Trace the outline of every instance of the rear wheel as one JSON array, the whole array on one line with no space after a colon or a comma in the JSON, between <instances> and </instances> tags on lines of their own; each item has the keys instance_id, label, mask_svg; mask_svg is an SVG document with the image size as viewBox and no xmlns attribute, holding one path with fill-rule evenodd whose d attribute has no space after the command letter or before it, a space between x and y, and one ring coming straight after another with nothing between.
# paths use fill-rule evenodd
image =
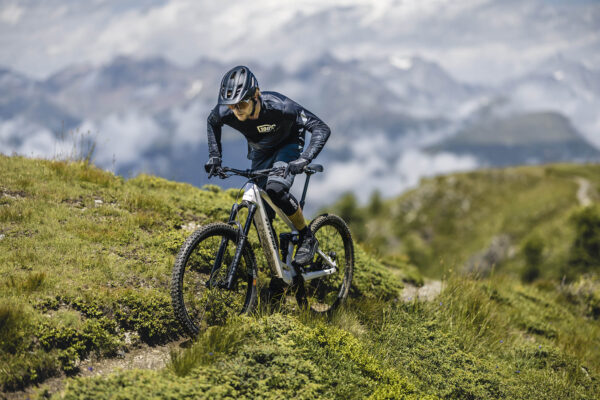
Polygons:
<instances>
[{"instance_id":1,"label":"rear wheel","mask_svg":"<svg viewBox=\"0 0 600 400\"><path fill-rule=\"evenodd\" d=\"M255 257L249 245L244 246L233 287L229 290L224 287L229 269L237 247L238 231L229 225L221 223L214 223L200 228L188 238L180 250L173 269L171 285L172 302L176 317L188 334L194 336L212 325L223 324L230 316L251 312L256 302L257 290L256 286L257 272Z\"/></svg>"},{"instance_id":2,"label":"rear wheel","mask_svg":"<svg viewBox=\"0 0 600 400\"><path fill-rule=\"evenodd\" d=\"M318 249L336 263L337 273L301 283L297 296L297 300L301 306L308 306L314 311L322 313L331 312L341 305L347 297L352 280L354 263L354 251L352 238L349 228L341 218L332 214L325 214L314 219L310 224L310 228L317 239L319 243ZM331 268L317 251L312 262L305 267L305 271L311 271Z\"/></svg>"}]
</instances>

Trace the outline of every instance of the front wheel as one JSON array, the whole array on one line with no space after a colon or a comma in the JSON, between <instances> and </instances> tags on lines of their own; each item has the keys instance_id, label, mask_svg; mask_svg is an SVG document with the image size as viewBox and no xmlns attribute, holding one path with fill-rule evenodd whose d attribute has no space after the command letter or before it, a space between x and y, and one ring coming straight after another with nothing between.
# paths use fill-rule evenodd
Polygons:
<instances>
[{"instance_id":1,"label":"front wheel","mask_svg":"<svg viewBox=\"0 0 600 400\"><path fill-rule=\"evenodd\" d=\"M350 230L342 218L332 214L324 214L314 219L309 226L319 243L318 249L337 264L337 272L330 275L304 282L297 296L297 300L301 306L308 306L314 311L321 313L331 312L341 305L347 297L352 280L354 263L354 248ZM316 252L312 262L306 267L308 271L329 268L320 254Z\"/></svg>"},{"instance_id":2,"label":"front wheel","mask_svg":"<svg viewBox=\"0 0 600 400\"><path fill-rule=\"evenodd\" d=\"M229 289L225 288L226 277L236 251L238 238L238 231L228 224L214 223L202 227L193 233L182 246L176 259L172 274L171 289L172 302L176 317L188 334L194 336L212 325L223 324L231 316L252 311L257 298L257 270L255 257L248 243L244 247L237 270L233 287Z\"/></svg>"}]
</instances>

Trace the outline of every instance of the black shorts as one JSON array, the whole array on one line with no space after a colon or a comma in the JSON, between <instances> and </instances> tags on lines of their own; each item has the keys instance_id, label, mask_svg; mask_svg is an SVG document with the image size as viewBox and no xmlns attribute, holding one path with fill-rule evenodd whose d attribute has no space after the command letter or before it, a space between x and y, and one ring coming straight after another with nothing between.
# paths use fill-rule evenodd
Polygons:
<instances>
[{"instance_id":1,"label":"black shorts","mask_svg":"<svg viewBox=\"0 0 600 400\"><path fill-rule=\"evenodd\" d=\"M271 153L271 154L252 160L251 170L272 168L273 167L285 167L290 162L299 158L303 147L297 143L289 143ZM294 175L290 174L284 179L282 175L274 174L257 180L257 184L264 189L268 181L276 181L281 183L289 190L294 182Z\"/></svg>"}]
</instances>

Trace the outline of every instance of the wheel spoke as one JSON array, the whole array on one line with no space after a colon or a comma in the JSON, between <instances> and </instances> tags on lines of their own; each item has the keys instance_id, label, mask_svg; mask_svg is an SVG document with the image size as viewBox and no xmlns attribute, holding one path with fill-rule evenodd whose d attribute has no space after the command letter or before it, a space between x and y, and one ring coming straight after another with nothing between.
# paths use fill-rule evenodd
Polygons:
<instances>
[{"instance_id":1,"label":"wheel spoke","mask_svg":"<svg viewBox=\"0 0 600 400\"><path fill-rule=\"evenodd\" d=\"M229 317L248 311L252 308L255 297L255 288L252 283L255 269L255 263L254 258L249 249L245 250L237 268L236 277L234 284L231 290L220 287L217 283L226 281L227 273L233 259L236 249L236 234L232 227L222 224L215 224L200 229L194 235L200 236L197 241L193 236L183 246L174 268L172 288L173 304L178 318L189 333L195 334L212 325L224 323ZM222 250L222 262L215 266L215 260L222 243L227 245ZM207 284L213 271L212 285Z\"/></svg>"},{"instance_id":2,"label":"wheel spoke","mask_svg":"<svg viewBox=\"0 0 600 400\"><path fill-rule=\"evenodd\" d=\"M347 296L349 284L352 278L353 262L353 247L350 234L344 222L338 217L331 215L318 217L311 226L316 237L319 242L319 249L337 265L336 273L318 278L305 283L306 300L312 310L319 312L327 312L338 306ZM312 265L321 269L330 267L320 255L316 254Z\"/></svg>"}]
</instances>

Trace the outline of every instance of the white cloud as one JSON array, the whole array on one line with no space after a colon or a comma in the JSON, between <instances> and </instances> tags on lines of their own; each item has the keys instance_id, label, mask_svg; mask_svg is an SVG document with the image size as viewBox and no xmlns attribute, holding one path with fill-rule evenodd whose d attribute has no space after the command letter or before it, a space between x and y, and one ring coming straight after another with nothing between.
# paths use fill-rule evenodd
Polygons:
<instances>
[{"instance_id":1,"label":"white cloud","mask_svg":"<svg viewBox=\"0 0 600 400\"><path fill-rule=\"evenodd\" d=\"M96 143L96 148L94 160L99 166L110 167L114 161L116 167L139 162L148 151L162 146L167 147L171 137L165 137L164 132L158 124L150 117L146 115L131 112L122 114L112 114L100 121L95 122L89 121L82 124L80 131L90 135Z\"/></svg>"},{"instance_id":2,"label":"white cloud","mask_svg":"<svg viewBox=\"0 0 600 400\"><path fill-rule=\"evenodd\" d=\"M17 4L9 4L0 9L0 21L1 21L10 25L14 25L18 23L23 15L24 9Z\"/></svg>"},{"instance_id":3,"label":"white cloud","mask_svg":"<svg viewBox=\"0 0 600 400\"><path fill-rule=\"evenodd\" d=\"M188 64L203 56L229 61L248 59L265 63L281 63L290 68L327 50L346 58L365 58L395 54L418 54L438 62L456 76L467 81L496 82L526 70L549 55L561 52L591 64L598 60L600 7L593 3L551 3L540 0L531 2L476 0L465 1L371 0L306 0L283 4L277 0L229 1L226 7L215 1L176 0L144 2L133 0L124 2L110 1L92 4L51 0L43 2L24 2L5 7L1 14L4 22L19 21L0 27L0 63L37 76L43 76L75 61L106 62L119 53L138 55L162 55L181 64ZM40 62L40 54L45 54L44 62Z\"/></svg>"},{"instance_id":4,"label":"white cloud","mask_svg":"<svg viewBox=\"0 0 600 400\"><path fill-rule=\"evenodd\" d=\"M589 88L579 87L575 84L561 84L568 78L563 72L554 86L546 83L532 82L520 84L516 89L510 91L511 99L510 109L518 112L529 111L554 111L568 117L575 127L587 140L600 149L600 116L597 112L600 108L600 98L588 93Z\"/></svg>"},{"instance_id":5,"label":"white cloud","mask_svg":"<svg viewBox=\"0 0 600 400\"><path fill-rule=\"evenodd\" d=\"M183 108L178 108L173 110L171 116L176 126L172 142L178 146L185 148L196 146L207 141L206 133L206 113L210 108L205 104L201 102L193 102L190 106Z\"/></svg>"},{"instance_id":6,"label":"white cloud","mask_svg":"<svg viewBox=\"0 0 600 400\"><path fill-rule=\"evenodd\" d=\"M405 187L412 187L416 186L421 178L461 171L473 170L479 166L475 157L471 156L460 156L450 153L446 153L428 154L418 150L409 150L400 157L395 165L394 172L401 177Z\"/></svg>"},{"instance_id":7,"label":"white cloud","mask_svg":"<svg viewBox=\"0 0 600 400\"><path fill-rule=\"evenodd\" d=\"M316 175L311 181L307 202L310 206L309 212L332 202L345 192L352 191L362 203L366 202L374 190L378 190L386 197L396 196L408 189L417 186L421 178L461 171L475 170L479 165L476 159L471 156L460 156L449 153L428 154L415 147L402 146L403 138L393 141L381 134L376 134L358 141L352 147L348 161L330 161L325 166L325 173ZM398 149L403 149L398 155Z\"/></svg>"},{"instance_id":8,"label":"white cloud","mask_svg":"<svg viewBox=\"0 0 600 400\"><path fill-rule=\"evenodd\" d=\"M59 158L74 158L77 145L75 138L71 135L65 135L61 138L57 136L49 130L45 128L29 122L19 117L14 119L0 121L0 153L9 155L14 153L26 156L50 159Z\"/></svg>"},{"instance_id":9,"label":"white cloud","mask_svg":"<svg viewBox=\"0 0 600 400\"><path fill-rule=\"evenodd\" d=\"M203 84L202 80L194 80L186 91L185 95L188 100L190 100L197 96L202 90L203 86Z\"/></svg>"}]
</instances>

